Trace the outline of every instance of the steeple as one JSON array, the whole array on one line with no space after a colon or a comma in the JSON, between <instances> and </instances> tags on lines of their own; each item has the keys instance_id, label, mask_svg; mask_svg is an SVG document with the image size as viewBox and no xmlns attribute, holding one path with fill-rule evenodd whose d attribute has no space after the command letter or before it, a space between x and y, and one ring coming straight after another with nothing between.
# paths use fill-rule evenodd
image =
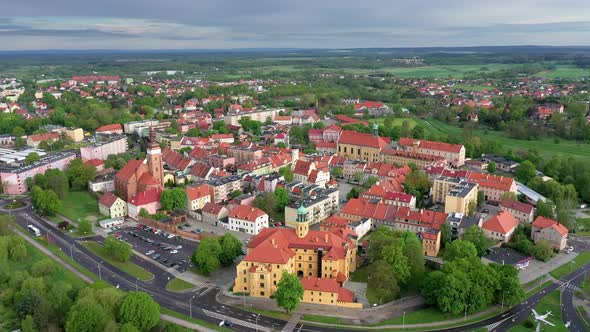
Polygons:
<instances>
[{"instance_id":1,"label":"steeple","mask_svg":"<svg viewBox=\"0 0 590 332\"><path fill-rule=\"evenodd\" d=\"M302 202L297 210L297 227L296 225L297 236L300 238L304 238L307 234L309 230L309 222L307 219L307 210Z\"/></svg>"},{"instance_id":2,"label":"steeple","mask_svg":"<svg viewBox=\"0 0 590 332\"><path fill-rule=\"evenodd\" d=\"M373 135L373 137L377 137L379 132L379 128L377 123L374 123L372 127Z\"/></svg>"},{"instance_id":3,"label":"steeple","mask_svg":"<svg viewBox=\"0 0 590 332\"><path fill-rule=\"evenodd\" d=\"M163 186L163 168L162 155L160 147L155 138L156 137L154 128L150 126L150 142L147 148L147 160L148 172Z\"/></svg>"}]
</instances>

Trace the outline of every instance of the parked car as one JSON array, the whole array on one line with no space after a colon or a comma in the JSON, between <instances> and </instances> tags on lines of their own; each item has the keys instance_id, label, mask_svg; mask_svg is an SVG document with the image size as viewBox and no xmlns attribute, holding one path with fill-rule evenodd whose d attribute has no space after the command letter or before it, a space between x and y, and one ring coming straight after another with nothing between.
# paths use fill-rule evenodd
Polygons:
<instances>
[{"instance_id":1,"label":"parked car","mask_svg":"<svg viewBox=\"0 0 590 332\"><path fill-rule=\"evenodd\" d=\"M485 208L480 211L483 213L489 213L489 210L486 208Z\"/></svg>"},{"instance_id":2,"label":"parked car","mask_svg":"<svg viewBox=\"0 0 590 332\"><path fill-rule=\"evenodd\" d=\"M174 254L178 253L178 250L173 250L169 252L172 254Z\"/></svg>"},{"instance_id":3,"label":"parked car","mask_svg":"<svg viewBox=\"0 0 590 332\"><path fill-rule=\"evenodd\" d=\"M219 327L223 327L224 326L229 327L233 327L233 323L229 320L224 320L219 323Z\"/></svg>"},{"instance_id":4,"label":"parked car","mask_svg":"<svg viewBox=\"0 0 590 332\"><path fill-rule=\"evenodd\" d=\"M146 252L146 256L149 256L153 254L154 253L156 252L153 250L149 250L151 251Z\"/></svg>"},{"instance_id":5,"label":"parked car","mask_svg":"<svg viewBox=\"0 0 590 332\"><path fill-rule=\"evenodd\" d=\"M174 248L176 249L182 249L182 245L179 245Z\"/></svg>"},{"instance_id":6,"label":"parked car","mask_svg":"<svg viewBox=\"0 0 590 332\"><path fill-rule=\"evenodd\" d=\"M173 234L168 234L167 238L170 239L174 238L175 237L177 236Z\"/></svg>"},{"instance_id":7,"label":"parked car","mask_svg":"<svg viewBox=\"0 0 590 332\"><path fill-rule=\"evenodd\" d=\"M143 224L139 224L135 227L138 229L143 229L144 225Z\"/></svg>"},{"instance_id":8,"label":"parked car","mask_svg":"<svg viewBox=\"0 0 590 332\"><path fill-rule=\"evenodd\" d=\"M151 257L155 260L156 260L160 257L162 256L160 254L156 254L152 256Z\"/></svg>"}]
</instances>

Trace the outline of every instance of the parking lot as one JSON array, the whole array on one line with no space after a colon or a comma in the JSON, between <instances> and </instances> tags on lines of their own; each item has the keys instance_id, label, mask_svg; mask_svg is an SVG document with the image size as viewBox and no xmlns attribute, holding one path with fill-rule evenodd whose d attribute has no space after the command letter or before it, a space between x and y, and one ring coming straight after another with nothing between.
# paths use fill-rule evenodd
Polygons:
<instances>
[{"instance_id":1,"label":"parking lot","mask_svg":"<svg viewBox=\"0 0 590 332\"><path fill-rule=\"evenodd\" d=\"M120 232L126 242L132 245L134 250L165 266L167 268L171 267L182 273L190 268L191 264L191 257L194 251L198 247L198 243L139 224L134 227L123 227Z\"/></svg>"}]
</instances>

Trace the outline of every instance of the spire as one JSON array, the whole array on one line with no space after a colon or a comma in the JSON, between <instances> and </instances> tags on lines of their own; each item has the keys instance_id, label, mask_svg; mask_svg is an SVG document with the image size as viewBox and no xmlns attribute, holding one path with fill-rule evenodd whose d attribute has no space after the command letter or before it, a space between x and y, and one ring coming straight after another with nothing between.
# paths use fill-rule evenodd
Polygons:
<instances>
[{"instance_id":1,"label":"spire","mask_svg":"<svg viewBox=\"0 0 590 332\"><path fill-rule=\"evenodd\" d=\"M379 128L377 123L374 123L372 127L373 133L373 137L377 137L378 136Z\"/></svg>"}]
</instances>

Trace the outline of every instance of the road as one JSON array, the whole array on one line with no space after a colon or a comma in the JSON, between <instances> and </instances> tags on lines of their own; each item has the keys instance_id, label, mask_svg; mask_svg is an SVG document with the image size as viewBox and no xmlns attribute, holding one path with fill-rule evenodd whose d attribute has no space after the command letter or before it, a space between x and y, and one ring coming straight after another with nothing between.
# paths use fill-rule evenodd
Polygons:
<instances>
[{"instance_id":1,"label":"road","mask_svg":"<svg viewBox=\"0 0 590 332\"><path fill-rule=\"evenodd\" d=\"M154 265L149 269L155 276L153 280L143 282L120 271L94 254L76 240L56 230L44 220L34 215L29 207L13 213L17 222L21 227L26 228L28 223L33 224L41 230L42 235L59 246L64 253L69 253L74 260L107 282L126 291L138 290L147 292L163 307L194 317L213 324L218 324L221 319L231 319L235 325L231 329L239 331L263 331L280 330L286 325L285 321L253 313L219 303L216 299L216 295L221 289L212 285L206 285L190 293L173 293L165 290L165 284L174 276ZM565 289L563 297L563 318L571 321L570 331L584 331L583 326L577 315L573 306L573 292L567 288L568 284L579 285L585 275L590 269L590 263L561 279L561 285L553 283L531 296L524 302L503 313L479 322L455 328L443 329L438 331L462 331L484 327L489 327L491 331L506 331L511 327L521 323L530 315L531 311L546 294L561 287ZM298 323L293 330L302 332L327 331L344 332L359 331L354 329L318 326ZM143 264L144 267L152 264Z\"/></svg>"}]
</instances>

